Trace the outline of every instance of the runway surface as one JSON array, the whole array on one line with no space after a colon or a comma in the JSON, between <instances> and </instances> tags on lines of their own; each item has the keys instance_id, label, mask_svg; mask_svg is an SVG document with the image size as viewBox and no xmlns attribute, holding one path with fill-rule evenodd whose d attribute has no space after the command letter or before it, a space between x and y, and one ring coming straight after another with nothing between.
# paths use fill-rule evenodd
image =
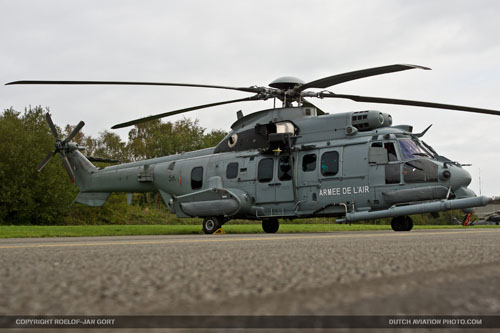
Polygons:
<instances>
[{"instance_id":1,"label":"runway surface","mask_svg":"<svg viewBox=\"0 0 500 333\"><path fill-rule=\"evenodd\" d=\"M188 314L270 315L312 314L317 315L392 315L403 314L426 315L498 315L500 311L500 229L459 229L455 230L419 230L408 232L376 231L310 234L153 236L84 238L0 239L0 315L184 315Z\"/></svg>"}]
</instances>

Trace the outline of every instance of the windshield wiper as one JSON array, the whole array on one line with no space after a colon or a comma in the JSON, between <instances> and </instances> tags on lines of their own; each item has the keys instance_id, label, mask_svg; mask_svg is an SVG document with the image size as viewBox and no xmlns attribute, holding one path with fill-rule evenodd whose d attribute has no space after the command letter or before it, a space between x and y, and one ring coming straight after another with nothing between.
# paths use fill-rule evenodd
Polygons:
<instances>
[{"instance_id":1,"label":"windshield wiper","mask_svg":"<svg viewBox=\"0 0 500 333\"><path fill-rule=\"evenodd\" d=\"M431 147L431 146L427 144L423 141L420 141L423 145L425 147L431 151L434 155L434 159L435 158L440 155Z\"/></svg>"}]
</instances>

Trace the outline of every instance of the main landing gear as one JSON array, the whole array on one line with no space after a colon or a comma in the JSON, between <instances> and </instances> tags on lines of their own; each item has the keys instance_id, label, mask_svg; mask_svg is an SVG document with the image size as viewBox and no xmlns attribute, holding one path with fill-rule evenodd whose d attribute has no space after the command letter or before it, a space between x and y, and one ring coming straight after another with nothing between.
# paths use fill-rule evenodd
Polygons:
<instances>
[{"instance_id":1,"label":"main landing gear","mask_svg":"<svg viewBox=\"0 0 500 333\"><path fill-rule=\"evenodd\" d=\"M397 216L399 217L394 217L391 222L391 226L394 231L410 231L413 227L413 223L412 219L408 216Z\"/></svg>"},{"instance_id":2,"label":"main landing gear","mask_svg":"<svg viewBox=\"0 0 500 333\"><path fill-rule=\"evenodd\" d=\"M206 234L212 234L216 232L227 221L222 217L208 217L203 220L203 232ZM277 218L271 218L262 220L262 226L263 230L267 233L276 233L279 228L279 222Z\"/></svg>"},{"instance_id":3,"label":"main landing gear","mask_svg":"<svg viewBox=\"0 0 500 333\"><path fill-rule=\"evenodd\" d=\"M220 217L208 217L204 219L203 224L203 230L205 234L212 234L217 230L223 225L225 221Z\"/></svg>"},{"instance_id":4,"label":"main landing gear","mask_svg":"<svg viewBox=\"0 0 500 333\"><path fill-rule=\"evenodd\" d=\"M275 233L278 231L279 227L279 222L277 218L269 218L271 219L266 219L262 220L262 226L263 230L267 233Z\"/></svg>"}]
</instances>

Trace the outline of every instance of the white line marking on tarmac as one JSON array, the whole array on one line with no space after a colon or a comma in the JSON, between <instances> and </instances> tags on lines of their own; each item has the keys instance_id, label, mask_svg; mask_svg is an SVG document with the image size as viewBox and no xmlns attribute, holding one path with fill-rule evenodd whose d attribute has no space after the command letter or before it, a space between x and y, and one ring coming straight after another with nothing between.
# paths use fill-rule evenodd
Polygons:
<instances>
[{"instance_id":1,"label":"white line marking on tarmac","mask_svg":"<svg viewBox=\"0 0 500 333\"><path fill-rule=\"evenodd\" d=\"M401 233L397 232L393 233L373 234L355 234L313 235L303 235L271 237L267 236L261 237L218 238L212 239L176 239L145 241L115 241L111 242L107 241L99 242L77 243L58 243L36 244L8 245L0 245L0 249L31 248L75 247L100 246L127 245L139 245L162 244L198 243L219 243L228 242L251 241L295 240L318 239L355 238L366 238L389 237L423 236L436 235L451 235L469 233L485 233L498 232L493 230L470 231L462 231L429 232L407 233Z\"/></svg>"}]
</instances>

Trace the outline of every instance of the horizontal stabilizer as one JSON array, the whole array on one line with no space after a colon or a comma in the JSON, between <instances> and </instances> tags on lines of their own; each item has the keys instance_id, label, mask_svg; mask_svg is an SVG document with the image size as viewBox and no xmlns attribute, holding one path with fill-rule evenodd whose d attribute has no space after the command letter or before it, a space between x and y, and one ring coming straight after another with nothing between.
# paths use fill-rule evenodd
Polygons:
<instances>
[{"instance_id":1,"label":"horizontal stabilizer","mask_svg":"<svg viewBox=\"0 0 500 333\"><path fill-rule=\"evenodd\" d=\"M104 205L104 204L110 195L112 193L104 192L83 192L79 193L75 200L75 202L76 202L90 206L98 207Z\"/></svg>"}]
</instances>

